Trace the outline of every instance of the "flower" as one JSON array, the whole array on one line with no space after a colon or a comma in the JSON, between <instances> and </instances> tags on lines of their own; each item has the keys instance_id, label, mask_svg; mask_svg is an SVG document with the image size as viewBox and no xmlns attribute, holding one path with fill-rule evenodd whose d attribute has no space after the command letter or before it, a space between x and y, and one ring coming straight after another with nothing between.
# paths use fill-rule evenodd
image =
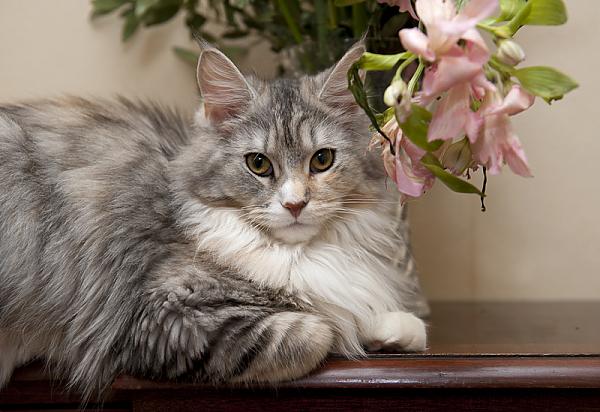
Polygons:
<instances>
[{"instance_id":1,"label":"flower","mask_svg":"<svg viewBox=\"0 0 600 412\"><path fill-rule=\"evenodd\" d=\"M472 147L474 158L479 164L486 166L491 174L499 174L502 166L505 161L512 171L516 174L526 177L532 177L525 154L518 138L513 132L510 121L509 116L519 113L531 106L535 98L523 90L516 84L503 100L499 92L488 92L480 109L482 122L478 137Z\"/></svg>"},{"instance_id":2,"label":"flower","mask_svg":"<svg viewBox=\"0 0 600 412\"><path fill-rule=\"evenodd\" d=\"M462 134L467 134L473 143L481 121L470 109L471 97L482 98L487 90L494 91L496 87L486 79L483 69L484 64L489 60L490 53L483 39L475 27L478 22L492 14L498 5L497 0L471 0L460 13L456 12L454 2L450 0L419 0L416 4L418 14L427 30L427 35L417 28L400 30L399 36L405 48L433 63L426 71L419 99L422 104L427 105L444 92L448 92L439 102L434 113L428 133L428 141L440 139L445 140L453 139ZM459 40L463 41L462 45L457 44Z\"/></svg>"},{"instance_id":3,"label":"flower","mask_svg":"<svg viewBox=\"0 0 600 412\"><path fill-rule=\"evenodd\" d=\"M458 15L452 0L417 0L417 12L427 30L427 35L417 28L404 29L399 32L400 40L406 49L433 63L426 72L423 82L422 101L426 104L445 91L460 83L472 82L476 92L483 94L482 90L489 89L493 86L484 78L483 65L489 60L490 54L485 42L475 27L479 21L491 15L498 5L497 0L471 0ZM458 44L459 40L464 42L463 47Z\"/></svg>"},{"instance_id":4,"label":"flower","mask_svg":"<svg viewBox=\"0 0 600 412\"><path fill-rule=\"evenodd\" d=\"M474 46L467 44L464 50L458 46L442 58L437 62L430 66L425 72L421 94L422 101L428 103L441 94L456 85L467 82L471 84L475 93L479 97L483 97L485 90L495 88L486 78L483 70L483 66L487 61L489 55L485 56L481 56L481 51L476 51Z\"/></svg>"},{"instance_id":5,"label":"flower","mask_svg":"<svg viewBox=\"0 0 600 412\"><path fill-rule=\"evenodd\" d=\"M436 66L432 66L425 75L421 101L428 102L445 90L448 92L437 103L428 132L428 141L439 139L444 140L453 139L462 134L466 134L471 142L475 141L481 121L480 117L471 110L471 102L472 98L479 100L485 96L486 91L494 92L497 88L485 78L480 62L471 62L468 49L465 54L467 63L463 62L463 57L454 58L453 56L447 56Z\"/></svg>"},{"instance_id":6,"label":"flower","mask_svg":"<svg viewBox=\"0 0 600 412\"><path fill-rule=\"evenodd\" d=\"M470 109L471 84L467 83L462 83L452 88L440 101L432 118L428 131L428 141L439 140L450 140L455 138L462 134L466 134L471 142L475 142L481 123L481 117Z\"/></svg>"},{"instance_id":7,"label":"flower","mask_svg":"<svg viewBox=\"0 0 600 412\"><path fill-rule=\"evenodd\" d=\"M425 155L425 151L416 146L408 139L403 134L395 118L391 119L382 127L382 131L388 136L395 148L396 156L392 155L389 144L387 144L379 134L374 135L371 143L371 147L377 144L383 145L382 157L386 172L394 182L403 196L402 202L408 197L419 197L429 190L434 183L435 177L428 169L421 164L420 160Z\"/></svg>"},{"instance_id":8,"label":"flower","mask_svg":"<svg viewBox=\"0 0 600 412\"><path fill-rule=\"evenodd\" d=\"M387 4L391 6L395 6L399 7L400 12L409 12L410 14L413 18L418 20L418 18L414 10L412 5L411 0L376 0L381 4Z\"/></svg>"},{"instance_id":9,"label":"flower","mask_svg":"<svg viewBox=\"0 0 600 412\"><path fill-rule=\"evenodd\" d=\"M475 45L487 52L487 48L481 36L475 27L478 22L490 16L498 6L498 0L471 0L460 13L456 12L454 0L418 0L416 6L418 15L427 30L427 35L417 28L404 29L399 32L400 40L406 49L432 62L456 48L458 40L462 39Z\"/></svg>"}]
</instances>

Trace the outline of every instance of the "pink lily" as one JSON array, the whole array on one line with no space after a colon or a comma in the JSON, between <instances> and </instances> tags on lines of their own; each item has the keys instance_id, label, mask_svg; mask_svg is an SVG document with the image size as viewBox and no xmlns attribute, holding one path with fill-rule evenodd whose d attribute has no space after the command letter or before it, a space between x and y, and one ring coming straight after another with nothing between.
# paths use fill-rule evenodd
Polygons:
<instances>
[{"instance_id":1,"label":"pink lily","mask_svg":"<svg viewBox=\"0 0 600 412\"><path fill-rule=\"evenodd\" d=\"M461 134L467 134L472 143L476 138L481 121L470 109L471 96L481 99L487 90L494 91L495 87L484 77L483 66L489 59L489 51L483 39L475 27L478 22L492 14L497 6L497 0L471 0L458 15L452 0L417 0L417 11L427 30L427 35L418 29L407 29L399 31L400 38L406 49L422 56L434 64L427 69L424 77L422 90L418 98L421 104L427 105L444 92L449 91L441 100L436 108L428 134L428 140L442 139L447 140L457 137ZM465 42L464 47L457 45L460 38Z\"/></svg>"},{"instance_id":2,"label":"pink lily","mask_svg":"<svg viewBox=\"0 0 600 412\"><path fill-rule=\"evenodd\" d=\"M471 110L470 105L471 87L469 83L462 83L452 88L448 92L440 101L437 106L428 130L428 140L431 141L439 139L444 140L451 140L463 134L467 135L472 144L475 140L482 122L481 117L476 113Z\"/></svg>"},{"instance_id":3,"label":"pink lily","mask_svg":"<svg viewBox=\"0 0 600 412\"><path fill-rule=\"evenodd\" d=\"M492 15L498 5L498 0L471 0L460 13L456 12L454 0L417 0L416 6L418 15L427 30L427 35L417 28L404 29L399 32L400 40L406 49L418 55L422 56L427 60L433 62L438 58L450 52L457 44L458 40L463 39L474 44L487 55L488 49L475 27L478 22Z\"/></svg>"},{"instance_id":4,"label":"pink lily","mask_svg":"<svg viewBox=\"0 0 600 412\"><path fill-rule=\"evenodd\" d=\"M383 144L382 156L386 172L392 179L400 191L403 195L403 202L408 197L419 197L432 187L435 177L431 172L420 163L425 151L414 145L410 140L403 136L402 131L395 119L391 119L382 128L383 132L390 138L395 147L396 155L392 155L387 143ZM378 134L374 136L372 143L383 143L381 136Z\"/></svg>"},{"instance_id":5,"label":"pink lily","mask_svg":"<svg viewBox=\"0 0 600 412\"><path fill-rule=\"evenodd\" d=\"M478 22L492 14L497 6L498 0L471 0L461 12L457 14L453 0L418 0L416 4L418 14L427 29L427 35L417 28L404 29L399 32L400 40L406 49L434 63L425 73L421 95L421 100L425 105L445 91L458 84L468 82L473 83L474 91L483 95L483 90L494 88L486 79L483 72L483 66L489 59L490 54L485 42L475 27ZM463 48L457 44L461 38L465 44Z\"/></svg>"},{"instance_id":6,"label":"pink lily","mask_svg":"<svg viewBox=\"0 0 600 412\"><path fill-rule=\"evenodd\" d=\"M413 18L418 20L418 18L414 10L412 5L411 0L377 0L379 4L380 3L383 4L387 4L391 6L395 6L399 7L400 12L409 12L410 14Z\"/></svg>"},{"instance_id":7,"label":"pink lily","mask_svg":"<svg viewBox=\"0 0 600 412\"><path fill-rule=\"evenodd\" d=\"M512 171L516 174L526 177L532 176L526 157L519 140L512 130L509 116L519 113L531 106L535 98L523 90L519 86L515 85L503 100L499 92L487 92L484 101L480 110L483 122L478 138L472 146L474 159L482 165L486 166L491 174L499 174L502 166L505 161Z\"/></svg>"},{"instance_id":8,"label":"pink lily","mask_svg":"<svg viewBox=\"0 0 600 412\"><path fill-rule=\"evenodd\" d=\"M471 83L473 90L478 98L482 98L484 94L485 90L491 90L495 87L487 80L483 71L483 66L489 58L489 53L484 55L480 48L468 42L464 50L458 46L454 47L436 63L426 69L421 95L424 102L429 102L445 91L458 84L467 82Z\"/></svg>"},{"instance_id":9,"label":"pink lily","mask_svg":"<svg viewBox=\"0 0 600 412\"><path fill-rule=\"evenodd\" d=\"M497 88L486 79L480 63L469 64L468 50L462 57L445 56L440 63L429 68L424 79L421 101L426 103L430 101L444 90L448 90L438 103L435 109L428 133L428 140L432 141L438 139L447 140L456 138L462 134L466 134L472 143L476 140L481 121L481 117L470 109L472 97L478 100L483 98L486 91L494 92ZM466 57L467 63L459 61Z\"/></svg>"}]
</instances>

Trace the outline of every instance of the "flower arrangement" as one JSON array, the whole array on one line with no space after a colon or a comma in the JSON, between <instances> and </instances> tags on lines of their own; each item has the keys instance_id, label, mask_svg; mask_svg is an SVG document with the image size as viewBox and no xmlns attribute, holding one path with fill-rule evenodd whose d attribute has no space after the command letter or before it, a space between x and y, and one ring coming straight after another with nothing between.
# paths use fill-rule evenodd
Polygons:
<instances>
[{"instance_id":1,"label":"flower arrangement","mask_svg":"<svg viewBox=\"0 0 600 412\"><path fill-rule=\"evenodd\" d=\"M389 55L366 53L354 64L348 74L349 87L359 104L368 115L375 130L370 147L380 147L386 172L401 192L403 201L422 196L438 179L455 192L480 195L483 211L487 174L498 175L505 163L517 175L529 177L531 172L519 139L511 127L510 117L527 110L539 96L550 104L578 86L571 78L550 67L519 67L526 57L524 51L512 38L521 27L528 25L558 25L567 22L566 8L562 0L414 0L382 0L378 0L398 7L399 13L408 13L419 21L418 27L401 29L397 35L406 52ZM382 96L388 109L377 114L368 101L361 75L360 71L395 71L392 80ZM479 189L467 181L473 172L479 170L484 174L483 187ZM489 34L496 48L492 53L481 32Z\"/></svg>"}]
</instances>

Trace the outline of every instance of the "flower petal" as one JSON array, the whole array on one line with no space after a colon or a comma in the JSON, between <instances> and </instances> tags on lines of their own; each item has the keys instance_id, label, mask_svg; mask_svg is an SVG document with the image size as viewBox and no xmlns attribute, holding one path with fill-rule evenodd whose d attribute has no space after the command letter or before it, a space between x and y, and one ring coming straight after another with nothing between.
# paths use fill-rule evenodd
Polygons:
<instances>
[{"instance_id":1,"label":"flower petal","mask_svg":"<svg viewBox=\"0 0 600 412\"><path fill-rule=\"evenodd\" d=\"M512 138L512 133L509 121L508 116L504 115L488 115L484 117L483 131L478 138L472 145L473 154L478 163L487 167L490 174L494 175L500 173L503 162L503 153L502 148L504 144Z\"/></svg>"},{"instance_id":2,"label":"flower petal","mask_svg":"<svg viewBox=\"0 0 600 412\"><path fill-rule=\"evenodd\" d=\"M404 137L396 141L396 163L395 168L396 174L394 180L400 192L409 197L418 197L424 194L433 184L435 177L425 167L421 165L420 160L425 153L424 151L416 146Z\"/></svg>"},{"instance_id":3,"label":"flower petal","mask_svg":"<svg viewBox=\"0 0 600 412\"><path fill-rule=\"evenodd\" d=\"M475 98L480 100L485 97L486 92L491 92L496 93L497 89L494 84L489 81L485 76L482 70L478 75L474 77L471 83L473 95Z\"/></svg>"},{"instance_id":4,"label":"flower petal","mask_svg":"<svg viewBox=\"0 0 600 412\"><path fill-rule=\"evenodd\" d=\"M412 52L417 55L423 56L427 60L433 62L436 57L434 52L430 48L429 38L420 30L417 28L413 28L409 29L402 29L399 33L400 40L405 49Z\"/></svg>"},{"instance_id":5,"label":"flower petal","mask_svg":"<svg viewBox=\"0 0 600 412\"><path fill-rule=\"evenodd\" d=\"M487 18L493 15L498 7L498 0L470 0L466 5L461 11L459 15L460 18L474 19L478 22Z\"/></svg>"},{"instance_id":6,"label":"flower petal","mask_svg":"<svg viewBox=\"0 0 600 412\"><path fill-rule=\"evenodd\" d=\"M470 111L470 87L468 83L462 83L450 89L446 95L440 101L433 115L428 131L428 141L432 141L437 139L446 140L453 139L465 132L466 125L468 121Z\"/></svg>"},{"instance_id":7,"label":"flower petal","mask_svg":"<svg viewBox=\"0 0 600 412\"><path fill-rule=\"evenodd\" d=\"M477 62L481 65L487 63L490 57L490 53L485 41L477 29L471 28L463 33L461 38L467 41L466 53L471 61Z\"/></svg>"},{"instance_id":8,"label":"flower petal","mask_svg":"<svg viewBox=\"0 0 600 412\"><path fill-rule=\"evenodd\" d=\"M398 5L401 12L409 12L409 13L414 19L419 20L419 19L415 12L412 5L411 0L399 0L399 4Z\"/></svg>"},{"instance_id":9,"label":"flower petal","mask_svg":"<svg viewBox=\"0 0 600 412\"><path fill-rule=\"evenodd\" d=\"M475 142L479 136L481 128L483 124L483 119L479 113L470 111L467 120L465 127L465 131L468 138L471 144Z\"/></svg>"},{"instance_id":10,"label":"flower petal","mask_svg":"<svg viewBox=\"0 0 600 412\"><path fill-rule=\"evenodd\" d=\"M440 21L448 20L456 15L454 4L454 1L434 0L418 0L416 3L416 8L417 14L423 23L427 26Z\"/></svg>"},{"instance_id":11,"label":"flower petal","mask_svg":"<svg viewBox=\"0 0 600 412\"><path fill-rule=\"evenodd\" d=\"M458 84L470 81L483 71L481 64L472 61L463 53L457 56L451 55L443 56L440 60L435 69L426 72L423 85L423 91L426 97L436 96L445 91Z\"/></svg>"},{"instance_id":12,"label":"flower petal","mask_svg":"<svg viewBox=\"0 0 600 412\"><path fill-rule=\"evenodd\" d=\"M504 148L504 158L506 162L512 171L516 174L525 177L532 177L532 175L528 165L526 156L520 142L516 136L513 136L508 146Z\"/></svg>"},{"instance_id":13,"label":"flower petal","mask_svg":"<svg viewBox=\"0 0 600 412\"><path fill-rule=\"evenodd\" d=\"M440 29L449 35L456 35L460 36L468 30L474 28L477 23L494 14L498 6L498 0L470 0L467 4L456 17L449 21L440 22Z\"/></svg>"},{"instance_id":14,"label":"flower petal","mask_svg":"<svg viewBox=\"0 0 600 412\"><path fill-rule=\"evenodd\" d=\"M501 114L514 115L522 112L532 106L535 100L535 97L524 90L518 85L514 85L504 99L502 104L491 110L488 114Z\"/></svg>"}]
</instances>

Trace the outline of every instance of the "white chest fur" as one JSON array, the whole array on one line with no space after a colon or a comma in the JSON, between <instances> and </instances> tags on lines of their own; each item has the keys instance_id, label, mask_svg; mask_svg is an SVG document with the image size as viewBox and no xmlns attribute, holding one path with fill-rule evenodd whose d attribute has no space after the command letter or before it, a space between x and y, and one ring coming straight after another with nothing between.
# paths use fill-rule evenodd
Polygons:
<instances>
[{"instance_id":1,"label":"white chest fur","mask_svg":"<svg viewBox=\"0 0 600 412\"><path fill-rule=\"evenodd\" d=\"M189 203L183 211L185 225L191 228L200 250L211 253L219 264L235 268L249 279L263 285L291 292L310 304L333 322L343 338L339 345L339 351L349 353L362 353L362 336L371 329L376 315L401 310L402 279L398 276L391 262L394 252L405 245L393 231L394 224L390 215L377 210L365 210L360 219L334 223L309 243L293 245L277 242L240 219L237 211L230 209L216 209Z\"/></svg>"}]
</instances>

